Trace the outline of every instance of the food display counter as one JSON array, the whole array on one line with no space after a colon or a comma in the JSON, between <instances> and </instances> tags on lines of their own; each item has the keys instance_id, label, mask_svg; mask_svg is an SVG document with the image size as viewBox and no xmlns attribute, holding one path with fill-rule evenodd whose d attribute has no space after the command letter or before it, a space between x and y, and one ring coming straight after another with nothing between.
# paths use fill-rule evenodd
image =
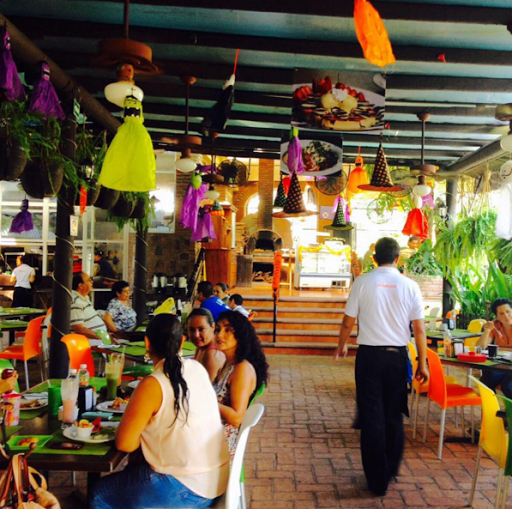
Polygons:
<instances>
[{"instance_id":1,"label":"food display counter","mask_svg":"<svg viewBox=\"0 0 512 509\"><path fill-rule=\"evenodd\" d=\"M351 285L351 278L350 247L338 241L331 241L324 244L305 246L300 246L297 251L296 268L294 282L295 289L308 288L349 289Z\"/></svg>"}]
</instances>

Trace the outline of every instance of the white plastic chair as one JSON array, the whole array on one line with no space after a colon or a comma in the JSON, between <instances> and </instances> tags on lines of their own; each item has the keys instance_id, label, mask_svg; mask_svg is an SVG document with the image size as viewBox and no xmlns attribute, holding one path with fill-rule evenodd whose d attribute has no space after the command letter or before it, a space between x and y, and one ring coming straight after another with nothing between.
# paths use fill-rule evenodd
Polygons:
<instances>
[{"instance_id":1,"label":"white plastic chair","mask_svg":"<svg viewBox=\"0 0 512 509\"><path fill-rule=\"evenodd\" d=\"M221 497L213 507L215 509L240 509L242 496L240 480L246 446L251 428L255 426L259 421L264 412L264 405L258 403L249 407L245 415L242 423L240 429L235 453L231 467L227 489L226 493Z\"/></svg>"}]
</instances>

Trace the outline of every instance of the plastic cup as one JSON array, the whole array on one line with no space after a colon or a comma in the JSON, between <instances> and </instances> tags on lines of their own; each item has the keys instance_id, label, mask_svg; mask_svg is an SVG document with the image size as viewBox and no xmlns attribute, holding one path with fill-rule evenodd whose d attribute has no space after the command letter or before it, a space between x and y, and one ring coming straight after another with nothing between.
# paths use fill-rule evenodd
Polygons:
<instances>
[{"instance_id":1,"label":"plastic cup","mask_svg":"<svg viewBox=\"0 0 512 509\"><path fill-rule=\"evenodd\" d=\"M8 426L14 426L19 424L19 418L21 399L21 395L17 393L11 393L9 394L4 394L3 398L3 402L5 406L5 424Z\"/></svg>"},{"instance_id":2,"label":"plastic cup","mask_svg":"<svg viewBox=\"0 0 512 509\"><path fill-rule=\"evenodd\" d=\"M61 386L61 394L63 410L63 422L68 424L74 422L75 410L76 405L78 396L78 384L76 383L76 379L69 378L62 380Z\"/></svg>"},{"instance_id":3,"label":"plastic cup","mask_svg":"<svg viewBox=\"0 0 512 509\"><path fill-rule=\"evenodd\" d=\"M118 369L118 386L121 386L122 374L124 367L125 357L124 353L113 353L110 357L110 362L114 363L117 365Z\"/></svg>"},{"instance_id":4,"label":"plastic cup","mask_svg":"<svg viewBox=\"0 0 512 509\"><path fill-rule=\"evenodd\" d=\"M58 415L59 406L62 404L61 391L60 387L56 386L49 386L48 389L48 411L49 415L53 417L57 417Z\"/></svg>"},{"instance_id":5,"label":"plastic cup","mask_svg":"<svg viewBox=\"0 0 512 509\"><path fill-rule=\"evenodd\" d=\"M117 395L117 390L118 384L120 380L120 376L119 363L115 362L107 362L105 371L107 384L107 393L106 397L108 401L114 400Z\"/></svg>"},{"instance_id":6,"label":"plastic cup","mask_svg":"<svg viewBox=\"0 0 512 509\"><path fill-rule=\"evenodd\" d=\"M488 357L492 359L496 358L498 354L498 345L489 344L487 348L488 350Z\"/></svg>"}]
</instances>

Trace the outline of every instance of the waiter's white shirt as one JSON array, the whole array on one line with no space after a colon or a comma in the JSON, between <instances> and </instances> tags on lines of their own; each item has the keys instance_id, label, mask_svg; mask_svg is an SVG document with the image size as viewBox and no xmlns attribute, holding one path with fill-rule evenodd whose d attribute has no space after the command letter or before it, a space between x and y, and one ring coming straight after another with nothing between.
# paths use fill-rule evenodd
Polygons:
<instances>
[{"instance_id":1,"label":"waiter's white shirt","mask_svg":"<svg viewBox=\"0 0 512 509\"><path fill-rule=\"evenodd\" d=\"M409 325L412 320L423 319L424 315L422 295L418 284L400 273L397 269L390 267L377 267L367 274L360 276L354 281L345 310L345 314L358 320L358 345L377 346L406 346L411 338Z\"/></svg>"},{"instance_id":2,"label":"waiter's white shirt","mask_svg":"<svg viewBox=\"0 0 512 509\"><path fill-rule=\"evenodd\" d=\"M27 289L31 289L30 277L36 275L34 268L26 264L21 264L20 266L16 267L13 271L12 275L16 278L15 287L21 287Z\"/></svg>"}]
</instances>

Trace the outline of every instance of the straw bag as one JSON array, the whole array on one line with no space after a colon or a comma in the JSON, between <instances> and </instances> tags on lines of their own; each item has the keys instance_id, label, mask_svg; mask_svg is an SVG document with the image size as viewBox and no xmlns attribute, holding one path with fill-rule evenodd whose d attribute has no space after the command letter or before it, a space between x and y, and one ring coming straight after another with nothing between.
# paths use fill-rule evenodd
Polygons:
<instances>
[{"instance_id":1,"label":"straw bag","mask_svg":"<svg viewBox=\"0 0 512 509\"><path fill-rule=\"evenodd\" d=\"M0 506L3 509L61 509L58 501L54 495L47 491L47 483L45 478L38 472L34 469L28 466L25 456L21 453L13 456L6 471L4 473L0 480ZM35 480L37 475L39 482Z\"/></svg>"}]
</instances>

